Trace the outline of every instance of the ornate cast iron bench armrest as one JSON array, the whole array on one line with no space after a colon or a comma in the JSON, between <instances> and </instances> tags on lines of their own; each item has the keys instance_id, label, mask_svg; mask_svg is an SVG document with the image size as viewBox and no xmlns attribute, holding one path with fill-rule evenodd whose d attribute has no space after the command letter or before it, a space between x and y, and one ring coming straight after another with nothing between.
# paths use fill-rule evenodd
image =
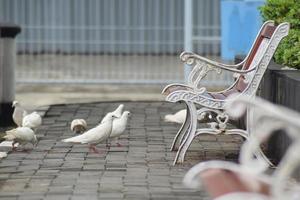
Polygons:
<instances>
[{"instance_id":1,"label":"ornate cast iron bench armrest","mask_svg":"<svg viewBox=\"0 0 300 200\"><path fill-rule=\"evenodd\" d=\"M254 70L255 69L247 70L243 70L235 69L243 65L246 59L240 63L235 65L229 65L216 62L200 56L191 52L182 52L180 56L181 60L188 65L195 65L195 67L189 76L187 85L178 83L170 84L165 87L162 92L162 94L166 94L167 95L174 91L179 90L193 90L197 91L201 93L203 88L198 89L199 83L205 76L206 76L208 72L215 69L218 73L221 73L220 69L221 70L225 70L233 72L233 73L244 74ZM194 64L197 62L199 64Z\"/></svg>"},{"instance_id":2,"label":"ornate cast iron bench armrest","mask_svg":"<svg viewBox=\"0 0 300 200\"><path fill-rule=\"evenodd\" d=\"M200 84L200 83L203 78L211 71L215 71L219 74L221 74L222 70L228 71L233 73L236 78L241 75L247 75L247 74L256 70L256 66L255 66L248 70L238 69L233 68L233 67L237 67L241 65L243 62L239 64L235 65L227 65L211 61L205 58L190 52L183 52L180 57L182 61L188 65L195 66L189 75L188 79L188 83L187 85L178 83L170 84L165 87L162 92L162 94L166 94L167 95L175 91L180 90L188 90L200 93L203 93L207 89ZM219 91L222 92L224 91Z\"/></svg>"},{"instance_id":3,"label":"ornate cast iron bench armrest","mask_svg":"<svg viewBox=\"0 0 300 200\"><path fill-rule=\"evenodd\" d=\"M246 62L246 59L247 57L241 62L240 63L231 65L232 64L226 64L211 60L207 58L201 56L192 52L186 52L186 51L181 53L180 58L183 62L189 62L189 59L195 59L199 60L199 61L204 63L209 64L216 66L218 66L226 68L234 68L236 69L241 66Z\"/></svg>"},{"instance_id":4,"label":"ornate cast iron bench armrest","mask_svg":"<svg viewBox=\"0 0 300 200\"><path fill-rule=\"evenodd\" d=\"M246 70L240 69L236 69L239 67L243 65L245 61L245 60L238 64L233 65L229 65L225 64L210 60L204 57L203 57L191 52L183 52L180 56L180 58L185 64L196 67L203 68L217 68L223 70L229 71L234 73L245 74L250 72L254 70L253 68Z\"/></svg>"},{"instance_id":5,"label":"ornate cast iron bench armrest","mask_svg":"<svg viewBox=\"0 0 300 200\"><path fill-rule=\"evenodd\" d=\"M190 52L183 52L180 57L183 62L188 65L192 66L193 68L188 77L188 82L187 87L192 88L194 91L202 93L207 90L206 89L201 83L202 79L205 78L210 71L214 71L218 74L222 74L222 71L227 71L233 73L234 73L234 77L237 78L241 75L246 76L247 74L251 74L257 69L257 65L253 65L250 69L238 69L236 68L243 65L245 61L245 60L238 64L234 65L228 65L209 60L209 59L200 56L194 53ZM177 84L173 84L172 87L172 91L174 89L174 85L179 85ZM224 91L219 91L222 92Z\"/></svg>"}]
</instances>

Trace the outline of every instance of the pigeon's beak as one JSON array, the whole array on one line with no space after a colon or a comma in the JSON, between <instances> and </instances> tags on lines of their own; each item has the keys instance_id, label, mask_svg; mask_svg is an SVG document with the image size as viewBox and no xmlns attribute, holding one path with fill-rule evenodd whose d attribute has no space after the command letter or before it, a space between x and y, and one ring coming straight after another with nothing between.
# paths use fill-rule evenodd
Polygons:
<instances>
[{"instance_id":1,"label":"pigeon's beak","mask_svg":"<svg viewBox=\"0 0 300 200\"><path fill-rule=\"evenodd\" d=\"M114 119L119 118L115 115L112 115L113 120Z\"/></svg>"},{"instance_id":2,"label":"pigeon's beak","mask_svg":"<svg viewBox=\"0 0 300 200\"><path fill-rule=\"evenodd\" d=\"M13 107L15 107L17 103L17 101L13 101L12 106Z\"/></svg>"}]
</instances>

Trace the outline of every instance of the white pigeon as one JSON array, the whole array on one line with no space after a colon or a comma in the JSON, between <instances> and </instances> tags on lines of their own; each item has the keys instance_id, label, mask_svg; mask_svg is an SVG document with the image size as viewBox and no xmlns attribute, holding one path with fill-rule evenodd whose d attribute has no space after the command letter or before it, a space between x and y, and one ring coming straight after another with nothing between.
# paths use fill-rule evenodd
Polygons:
<instances>
[{"instance_id":1,"label":"white pigeon","mask_svg":"<svg viewBox=\"0 0 300 200\"><path fill-rule=\"evenodd\" d=\"M101 123L105 122L108 118L111 113L113 115L117 118L121 117L123 111L124 105L122 104L120 104L117 109L112 112L107 113L101 121L100 123Z\"/></svg>"},{"instance_id":2,"label":"white pigeon","mask_svg":"<svg viewBox=\"0 0 300 200\"><path fill-rule=\"evenodd\" d=\"M83 119L75 119L71 122L71 126L70 129L74 132L78 134L85 132L87 128L87 124L85 120Z\"/></svg>"},{"instance_id":3,"label":"white pigeon","mask_svg":"<svg viewBox=\"0 0 300 200\"><path fill-rule=\"evenodd\" d=\"M172 122L181 124L184 123L186 116L187 112L186 109L182 109L184 110L181 110L177 112L174 114L170 114L165 116L164 120L167 122Z\"/></svg>"},{"instance_id":4,"label":"white pigeon","mask_svg":"<svg viewBox=\"0 0 300 200\"><path fill-rule=\"evenodd\" d=\"M42 119L40 115L36 112L33 112L29 114L24 116L22 122L22 126L24 127L28 127L32 129L35 129L39 127L42 123Z\"/></svg>"},{"instance_id":5,"label":"white pigeon","mask_svg":"<svg viewBox=\"0 0 300 200\"><path fill-rule=\"evenodd\" d=\"M89 144L89 150L93 150L95 153L99 153L96 147L95 146L100 143L108 139L110 135L112 130L112 126L113 120L115 117L113 114L109 114L106 121L91 129L84 133L80 135L62 140L62 142L71 143Z\"/></svg>"},{"instance_id":6,"label":"white pigeon","mask_svg":"<svg viewBox=\"0 0 300 200\"><path fill-rule=\"evenodd\" d=\"M7 157L7 152L0 152L0 159L3 158Z\"/></svg>"},{"instance_id":7,"label":"white pigeon","mask_svg":"<svg viewBox=\"0 0 300 200\"><path fill-rule=\"evenodd\" d=\"M12 116L13 120L18 127L21 127L22 125L22 121L24 116L27 115L27 111L23 108L22 107L18 101L13 101L12 107L14 107L14 111Z\"/></svg>"},{"instance_id":8,"label":"white pigeon","mask_svg":"<svg viewBox=\"0 0 300 200\"><path fill-rule=\"evenodd\" d=\"M112 131L110 135L110 138L115 138L117 141L118 139L124 132L125 131L128 119L129 115L130 117L130 112L128 111L124 111L120 118L115 119L113 122L113 126ZM117 142L117 145L120 146L121 146L121 144Z\"/></svg>"},{"instance_id":9,"label":"white pigeon","mask_svg":"<svg viewBox=\"0 0 300 200\"><path fill-rule=\"evenodd\" d=\"M12 146L13 149L15 149L15 146L13 146L17 143L20 145L25 145L28 143L32 143L35 147L37 143L37 138L34 132L31 128L27 127L19 127L8 131L6 131L6 135L3 138L7 140L8 141L13 141Z\"/></svg>"}]
</instances>

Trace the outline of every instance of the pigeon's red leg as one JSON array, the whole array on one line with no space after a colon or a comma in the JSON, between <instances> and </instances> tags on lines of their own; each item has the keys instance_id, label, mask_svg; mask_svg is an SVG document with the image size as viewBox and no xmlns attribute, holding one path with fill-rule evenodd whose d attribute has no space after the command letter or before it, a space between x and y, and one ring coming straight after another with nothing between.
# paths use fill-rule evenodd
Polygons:
<instances>
[{"instance_id":1,"label":"pigeon's red leg","mask_svg":"<svg viewBox=\"0 0 300 200\"><path fill-rule=\"evenodd\" d=\"M89 152L92 152L97 153L95 152L96 150L94 145L89 145Z\"/></svg>"},{"instance_id":2,"label":"pigeon's red leg","mask_svg":"<svg viewBox=\"0 0 300 200\"><path fill-rule=\"evenodd\" d=\"M106 148L110 148L111 146L111 142L110 139L108 144L108 140L106 140Z\"/></svg>"},{"instance_id":3,"label":"pigeon's red leg","mask_svg":"<svg viewBox=\"0 0 300 200\"><path fill-rule=\"evenodd\" d=\"M118 147L123 147L123 145L118 142L116 143Z\"/></svg>"},{"instance_id":4,"label":"pigeon's red leg","mask_svg":"<svg viewBox=\"0 0 300 200\"><path fill-rule=\"evenodd\" d=\"M15 145L17 142L13 141L12 144L12 150L15 151L16 151L17 146L16 148Z\"/></svg>"},{"instance_id":5,"label":"pigeon's red leg","mask_svg":"<svg viewBox=\"0 0 300 200\"><path fill-rule=\"evenodd\" d=\"M100 150L96 148L96 146L91 144L89 147L89 150L93 150L91 151L98 154L100 153L104 153L102 151L98 151Z\"/></svg>"}]
</instances>

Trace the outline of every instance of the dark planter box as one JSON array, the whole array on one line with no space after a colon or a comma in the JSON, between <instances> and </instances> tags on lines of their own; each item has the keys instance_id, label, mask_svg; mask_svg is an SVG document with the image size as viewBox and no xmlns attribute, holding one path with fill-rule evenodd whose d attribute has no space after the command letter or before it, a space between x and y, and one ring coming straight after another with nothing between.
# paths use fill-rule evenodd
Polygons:
<instances>
[{"instance_id":1,"label":"dark planter box","mask_svg":"<svg viewBox=\"0 0 300 200\"><path fill-rule=\"evenodd\" d=\"M271 102L285 106L293 110L300 112L300 70L282 70L283 66L279 65L272 61L271 61L265 73L260 85L257 95ZM291 142L289 137L282 130L278 130L272 136L269 140L267 145L268 153L267 151L268 156L274 159L274 163L278 163L283 156L286 150ZM245 56L237 56L234 62L238 63L242 61ZM240 120L239 127L243 127L243 120Z\"/></svg>"},{"instance_id":2,"label":"dark planter box","mask_svg":"<svg viewBox=\"0 0 300 200\"><path fill-rule=\"evenodd\" d=\"M293 110L300 112L300 70L281 70L282 66L279 65L271 61L261 83L260 88L257 95L276 104L279 104L287 107ZM286 150L291 142L288 136L284 132L279 130L271 137L268 143L268 155L273 158L276 164L282 158Z\"/></svg>"}]
</instances>

